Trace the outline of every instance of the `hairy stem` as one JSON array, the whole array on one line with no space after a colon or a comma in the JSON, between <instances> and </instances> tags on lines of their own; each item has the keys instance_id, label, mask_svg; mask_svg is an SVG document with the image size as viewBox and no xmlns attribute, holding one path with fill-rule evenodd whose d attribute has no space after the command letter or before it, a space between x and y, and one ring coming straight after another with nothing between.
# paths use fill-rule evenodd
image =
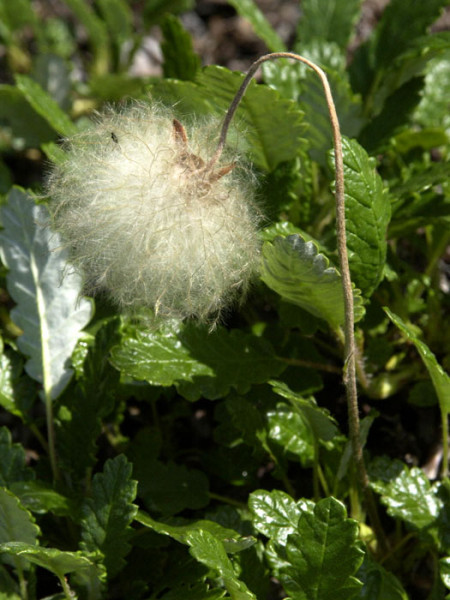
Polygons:
<instances>
[{"instance_id":1,"label":"hairy stem","mask_svg":"<svg viewBox=\"0 0 450 600\"><path fill-rule=\"evenodd\" d=\"M347 252L345 214L344 177L342 143L338 119L329 84L326 75L323 70L314 63L299 55L287 52L278 52L265 55L256 60L248 71L226 114L222 127L217 148L212 158L206 166L206 170L212 169L221 156L225 143L229 127L238 106L249 84L260 65L269 60L275 60L283 58L295 60L305 64L316 72L321 81L327 102L333 134L336 186L335 188L337 240L345 308L344 339L344 382L346 389L348 410L349 432L358 479L364 495L371 523L381 544L384 545L384 535L380 524L375 502L369 486L369 481L364 461L362 445L360 439L360 428L356 376L356 351L354 331L354 310L353 293Z\"/></svg>"}]
</instances>

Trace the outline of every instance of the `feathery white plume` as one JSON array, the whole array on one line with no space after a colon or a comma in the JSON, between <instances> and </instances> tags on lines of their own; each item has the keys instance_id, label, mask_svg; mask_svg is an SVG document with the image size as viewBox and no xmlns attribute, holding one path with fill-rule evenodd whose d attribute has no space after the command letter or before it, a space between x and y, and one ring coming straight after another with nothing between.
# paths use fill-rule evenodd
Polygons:
<instances>
[{"instance_id":1,"label":"feathery white plume","mask_svg":"<svg viewBox=\"0 0 450 600\"><path fill-rule=\"evenodd\" d=\"M213 318L247 291L259 257L258 225L259 217L253 205L250 184L228 173L234 165L211 171L206 169L205 162L213 153L210 139L211 123L194 126L187 136L184 128L168 111L150 104L137 104L120 112L110 109L91 127L66 142L67 157L63 163L54 167L48 182L48 193L52 200L54 224L72 251L73 263L84 272L86 291L106 293L121 308L151 307L156 313L173 317Z\"/></svg>"}]
</instances>

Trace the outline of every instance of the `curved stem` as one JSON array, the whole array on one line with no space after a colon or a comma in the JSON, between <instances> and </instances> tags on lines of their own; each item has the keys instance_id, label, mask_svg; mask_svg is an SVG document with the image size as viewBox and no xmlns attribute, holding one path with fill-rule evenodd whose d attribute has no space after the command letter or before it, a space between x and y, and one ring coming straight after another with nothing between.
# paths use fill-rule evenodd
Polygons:
<instances>
[{"instance_id":1,"label":"curved stem","mask_svg":"<svg viewBox=\"0 0 450 600\"><path fill-rule=\"evenodd\" d=\"M353 293L348 258L346 239L344 182L344 173L342 143L338 119L329 84L325 72L314 63L299 55L288 52L278 52L265 55L256 60L248 71L226 114L222 127L217 148L211 160L206 164L206 169L212 169L222 154L230 124L240 102L249 84L260 65L267 61L285 58L295 60L305 64L316 72L321 81L327 103L333 134L336 185L335 189L337 242L344 299L345 312L344 335L344 381L347 399L349 427L349 435L352 445L353 455L358 477L366 502L372 525L381 544L384 545L384 535L379 520L375 502L370 488L367 472L365 466L360 438L360 429L356 375L356 351L354 331L354 310Z\"/></svg>"}]
</instances>

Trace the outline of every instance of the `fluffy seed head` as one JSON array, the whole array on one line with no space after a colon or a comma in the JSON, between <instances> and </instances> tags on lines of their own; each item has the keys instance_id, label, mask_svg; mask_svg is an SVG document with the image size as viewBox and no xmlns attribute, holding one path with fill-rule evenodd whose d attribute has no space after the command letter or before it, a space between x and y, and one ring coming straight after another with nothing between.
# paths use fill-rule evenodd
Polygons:
<instances>
[{"instance_id":1,"label":"fluffy seed head","mask_svg":"<svg viewBox=\"0 0 450 600\"><path fill-rule=\"evenodd\" d=\"M84 272L86 291L107 293L120 308L150 307L157 313L173 317L215 318L246 291L258 261L259 247L257 230L259 217L253 205L249 184L229 173L234 164L207 170L206 163L215 151L210 142L211 123L199 124L187 133L182 125L168 112L153 105L138 104L119 112L111 110L99 117L96 124L66 142L66 160L52 170L48 182L48 193L51 198L54 224L71 250L73 262Z\"/></svg>"}]
</instances>

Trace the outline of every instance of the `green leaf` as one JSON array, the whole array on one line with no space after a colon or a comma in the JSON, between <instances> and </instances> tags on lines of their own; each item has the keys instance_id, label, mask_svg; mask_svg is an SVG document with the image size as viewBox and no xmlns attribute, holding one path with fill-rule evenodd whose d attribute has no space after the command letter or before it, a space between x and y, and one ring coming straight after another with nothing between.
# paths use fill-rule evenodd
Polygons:
<instances>
[{"instance_id":1,"label":"green leaf","mask_svg":"<svg viewBox=\"0 0 450 600\"><path fill-rule=\"evenodd\" d=\"M128 542L131 531L129 525L136 515L137 506L132 503L136 495L137 482L131 479L132 466L122 454L113 459L109 459L105 464L103 471L94 476L92 484L92 498L86 499L82 511L82 537L81 548L86 551L101 551L104 557L104 563L109 577L113 577L122 569L125 564L124 558L132 548Z\"/></svg>"},{"instance_id":2,"label":"green leaf","mask_svg":"<svg viewBox=\"0 0 450 600\"><path fill-rule=\"evenodd\" d=\"M81 329L90 320L92 309L91 303L79 297L82 280L74 273L63 273L67 267L66 253L54 250L59 246L59 238L48 227L48 213L44 205L35 205L30 196L16 187L9 193L7 203L1 210L4 229L0 236L0 250L3 263L10 269L7 278L7 289L17 305L11 313L12 319L24 332L18 339L17 344L20 350L29 357L25 367L28 374L43 385L45 398L55 399L62 391L72 376L72 371L67 365Z\"/></svg>"},{"instance_id":3,"label":"green leaf","mask_svg":"<svg viewBox=\"0 0 450 600\"><path fill-rule=\"evenodd\" d=\"M201 64L200 58L194 51L191 36L184 28L180 20L171 14L167 14L164 18L161 24L161 28L164 38L161 47L164 58L163 68L165 77L181 80L194 81Z\"/></svg>"},{"instance_id":4,"label":"green leaf","mask_svg":"<svg viewBox=\"0 0 450 600\"><path fill-rule=\"evenodd\" d=\"M344 304L341 279L340 275L334 267L330 267L328 259L319 252L314 242L310 241L306 242L299 234L283 238L278 236L273 243L266 242L263 247L263 259L261 267L261 279L272 289L282 296L286 300L301 307L314 315L327 321L331 327L335 329L344 323ZM363 315L363 308L359 290L354 290L355 310L355 320L359 320Z\"/></svg>"},{"instance_id":5,"label":"green leaf","mask_svg":"<svg viewBox=\"0 0 450 600\"><path fill-rule=\"evenodd\" d=\"M252 536L242 537L235 530L224 527L217 522L206 520L199 520L180 525L156 521L143 511L138 511L135 520L145 526L160 534L169 536L179 542L184 544L188 544L188 537L190 533L197 531L207 531L223 544L224 549L229 553L241 552L255 544L256 540ZM175 524L179 521L175 519Z\"/></svg>"},{"instance_id":6,"label":"green leaf","mask_svg":"<svg viewBox=\"0 0 450 600\"><path fill-rule=\"evenodd\" d=\"M278 545L286 545L289 536L297 531L299 519L304 512L308 512L312 514L314 507L314 503L310 500L304 500L294 501L287 493L277 490L270 492L263 490L258 490L250 494L249 501L249 508L253 516L253 525L258 531L269 538L272 538Z\"/></svg>"},{"instance_id":7,"label":"green leaf","mask_svg":"<svg viewBox=\"0 0 450 600\"><path fill-rule=\"evenodd\" d=\"M275 409L268 411L267 416L269 432L268 433L269 440L283 452L289 459L298 461L305 467L311 466L314 456L314 438L308 422L299 411L298 412L286 403L277 403Z\"/></svg>"},{"instance_id":8,"label":"green leaf","mask_svg":"<svg viewBox=\"0 0 450 600\"><path fill-rule=\"evenodd\" d=\"M373 42L375 49L376 64L383 67L390 64L392 60L403 52L418 38L426 33L428 29L448 4L447 0L430 0L423 2L416 0L405 4L403 0L391 0L384 11L381 19L375 31ZM409 27L404 27L407 22Z\"/></svg>"},{"instance_id":9,"label":"green leaf","mask_svg":"<svg viewBox=\"0 0 450 600\"><path fill-rule=\"evenodd\" d=\"M51 141L55 139L55 133L46 120L41 117L30 105L24 97L21 91L14 86L8 85L0 85L0 106L1 132L4 139L1 143L9 142L9 145L18 150L23 148L38 147L43 143Z\"/></svg>"},{"instance_id":10,"label":"green leaf","mask_svg":"<svg viewBox=\"0 0 450 600\"><path fill-rule=\"evenodd\" d=\"M120 53L124 53L123 45L132 41L133 35L133 13L131 8L126 0L96 0L96 5L99 7L101 15L106 24L113 42L116 46L116 50L120 58Z\"/></svg>"},{"instance_id":11,"label":"green leaf","mask_svg":"<svg viewBox=\"0 0 450 600\"><path fill-rule=\"evenodd\" d=\"M432 531L443 508L443 501L437 494L437 488L431 485L425 474L419 469L414 467L409 470L404 464L400 473L395 474L395 464L392 476L384 471L383 480L372 477L370 486L381 495L381 501L387 508L387 513L406 522L414 529L419 530L426 538L429 533L434 537L436 533Z\"/></svg>"},{"instance_id":12,"label":"green leaf","mask_svg":"<svg viewBox=\"0 0 450 600\"><path fill-rule=\"evenodd\" d=\"M63 577L66 574L76 571L93 568L94 564L90 559L81 552L69 552L56 549L33 545L22 542L11 542L0 545L0 551L6 552L12 555L21 557L32 563L44 568L52 572L59 577Z\"/></svg>"},{"instance_id":13,"label":"green leaf","mask_svg":"<svg viewBox=\"0 0 450 600\"><path fill-rule=\"evenodd\" d=\"M0 488L0 552L2 545L11 542L23 542L30 545L37 544L37 538L40 534L39 528L35 523L31 513L24 508L20 503L18 498L8 490ZM27 563L22 559L14 558L12 563L16 568L21 569L27 568Z\"/></svg>"},{"instance_id":14,"label":"green leaf","mask_svg":"<svg viewBox=\"0 0 450 600\"><path fill-rule=\"evenodd\" d=\"M390 201L383 187L383 182L374 167L374 162L356 141L343 138L345 190L345 201L347 244L351 274L356 287L367 297L371 295L382 279L386 259L387 241L387 228L391 214Z\"/></svg>"},{"instance_id":15,"label":"green leaf","mask_svg":"<svg viewBox=\"0 0 450 600\"><path fill-rule=\"evenodd\" d=\"M168 386L176 384L181 394L190 400L195 400L202 396L209 399L215 399L226 396L232 386L240 393L246 393L252 384L264 383L271 374L280 373L284 368L283 364L275 358L272 347L264 340L255 336L247 335L238 330L228 331L220 327L211 332L205 327L188 324L177 330L169 326L155 333L138 331L134 334L125 337L121 345L113 348L111 354L112 364L124 373L139 380L145 380L154 385Z\"/></svg>"},{"instance_id":16,"label":"green leaf","mask_svg":"<svg viewBox=\"0 0 450 600\"><path fill-rule=\"evenodd\" d=\"M190 586L182 586L174 588L159 598L162 600L180 600L181 597L184 600L220 600L226 594L226 590L216 589L210 589L206 583L201 582Z\"/></svg>"},{"instance_id":17,"label":"green leaf","mask_svg":"<svg viewBox=\"0 0 450 600\"><path fill-rule=\"evenodd\" d=\"M354 26L359 17L361 0L303 0L301 6L302 15L297 30L297 44L303 47L317 40L320 42L329 41L336 42L342 50L346 50L349 40L354 31Z\"/></svg>"},{"instance_id":18,"label":"green leaf","mask_svg":"<svg viewBox=\"0 0 450 600\"><path fill-rule=\"evenodd\" d=\"M11 435L9 431L6 427L1 427L0 430L0 486L9 487L13 483L19 481L26 481L34 478L34 473L30 468L26 466L26 458L24 448L19 444L12 444Z\"/></svg>"},{"instance_id":19,"label":"green leaf","mask_svg":"<svg viewBox=\"0 0 450 600\"><path fill-rule=\"evenodd\" d=\"M358 579L364 583L357 600L409 600L408 595L397 578L391 573L386 570L383 566L371 559L370 554L367 553L361 566L357 574Z\"/></svg>"},{"instance_id":20,"label":"green leaf","mask_svg":"<svg viewBox=\"0 0 450 600\"><path fill-rule=\"evenodd\" d=\"M35 111L48 122L51 127L58 133L63 136L70 136L77 132L77 128L67 115L62 110L52 97L35 81L29 77L24 75L16 75L16 82L18 88Z\"/></svg>"},{"instance_id":21,"label":"green leaf","mask_svg":"<svg viewBox=\"0 0 450 600\"><path fill-rule=\"evenodd\" d=\"M0 353L0 405L6 410L16 416L25 422L29 420L29 413L37 394L35 386L30 378L25 374L23 374L23 359L18 353L11 351Z\"/></svg>"},{"instance_id":22,"label":"green leaf","mask_svg":"<svg viewBox=\"0 0 450 600\"><path fill-rule=\"evenodd\" d=\"M440 576L442 581L447 588L448 589L450 589L450 557L447 557L440 559L439 563L440 569Z\"/></svg>"},{"instance_id":23,"label":"green leaf","mask_svg":"<svg viewBox=\"0 0 450 600\"><path fill-rule=\"evenodd\" d=\"M204 530L199 530L188 533L187 541L191 548L190 553L200 562L217 573L223 580L224 584L233 600L256 600L255 596L247 587L244 582L240 581L236 576L231 562L226 553L222 543L210 533Z\"/></svg>"},{"instance_id":24,"label":"green leaf","mask_svg":"<svg viewBox=\"0 0 450 600\"><path fill-rule=\"evenodd\" d=\"M412 328L405 323L402 319L385 307L384 309L386 313L391 320L406 336L415 346L421 357L424 364L428 371L437 395L442 413L448 415L450 412L450 377L442 368L437 361L435 356L424 342L419 340Z\"/></svg>"},{"instance_id":25,"label":"green leaf","mask_svg":"<svg viewBox=\"0 0 450 600\"><path fill-rule=\"evenodd\" d=\"M256 166L267 171L272 171L280 163L295 158L305 145L304 138L305 127L303 123L303 114L295 103L281 97L279 93L266 86L257 85L252 82L237 110L234 122L239 132L239 142L248 153ZM153 97L171 105L178 104L175 108L181 119L192 113L201 114L214 114L222 119L224 111L228 109L245 75L217 66L207 66L199 73L196 82L163 81L152 86L151 91ZM270 120L266 117L270 113Z\"/></svg>"},{"instance_id":26,"label":"green leaf","mask_svg":"<svg viewBox=\"0 0 450 600\"><path fill-rule=\"evenodd\" d=\"M19 592L19 586L4 566L0 565L0 600L23 600L23 596Z\"/></svg>"},{"instance_id":27,"label":"green leaf","mask_svg":"<svg viewBox=\"0 0 450 600\"><path fill-rule=\"evenodd\" d=\"M255 0L228 0L228 3L233 6L240 16L248 20L252 26L255 33L259 37L264 41L271 53L272 52L282 52L287 50L283 42L254 1Z\"/></svg>"},{"instance_id":28,"label":"green leaf","mask_svg":"<svg viewBox=\"0 0 450 600\"><path fill-rule=\"evenodd\" d=\"M47 484L41 481L33 480L15 481L11 486L11 490L19 499L23 506L34 513L43 514L50 512L58 516L73 516L76 509L73 501L59 493Z\"/></svg>"},{"instance_id":29,"label":"green leaf","mask_svg":"<svg viewBox=\"0 0 450 600\"><path fill-rule=\"evenodd\" d=\"M292 600L349 600L357 595L363 585L355 576L364 556L358 541L358 525L356 521L346 518L346 511L344 505L334 498L326 498L316 504L313 514L305 512L301 515L296 533L289 535L286 546L286 557L290 565L280 567L280 581Z\"/></svg>"}]
</instances>

